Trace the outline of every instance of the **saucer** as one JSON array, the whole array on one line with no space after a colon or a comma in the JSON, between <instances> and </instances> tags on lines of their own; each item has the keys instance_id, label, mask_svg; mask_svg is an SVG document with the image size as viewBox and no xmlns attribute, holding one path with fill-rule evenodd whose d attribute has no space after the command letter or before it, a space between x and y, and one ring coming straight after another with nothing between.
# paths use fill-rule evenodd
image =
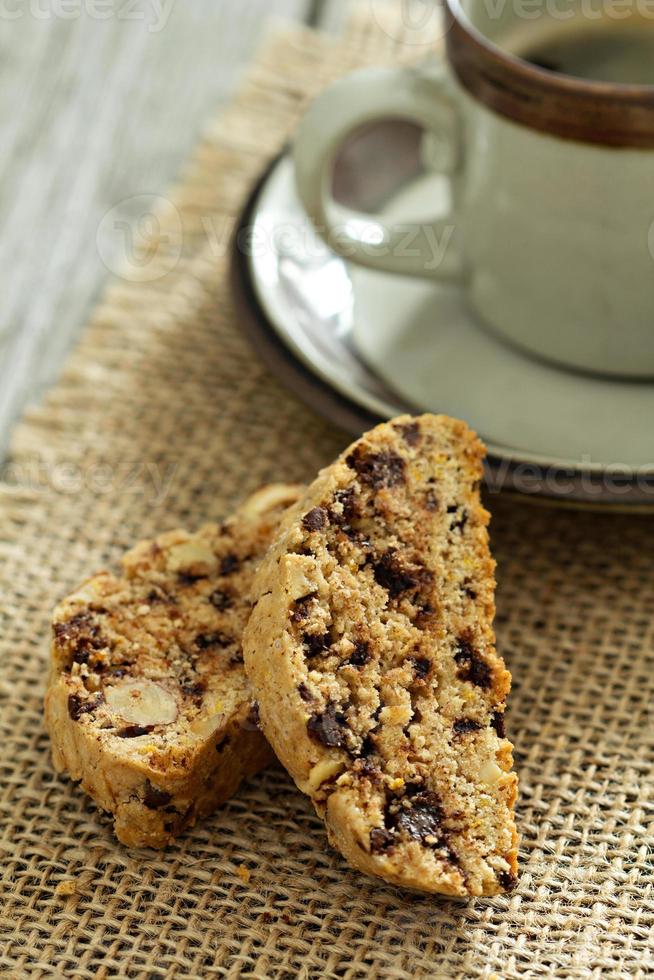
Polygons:
<instances>
[{"instance_id":1,"label":"saucer","mask_svg":"<svg viewBox=\"0 0 654 980\"><path fill-rule=\"evenodd\" d=\"M233 284L243 303L245 328L263 359L295 393L317 411L357 435L376 422L408 411L444 413L467 420L488 446L487 481L490 491L508 490L546 501L654 512L654 382L624 381L577 373L533 358L494 335L471 312L459 286L374 272L350 265L333 253L315 233L296 196L291 159L285 154L273 165L253 194L234 237ZM404 221L433 210L439 196L445 213L448 202L447 185L438 177L420 175L383 207L385 216Z\"/></svg>"}]
</instances>

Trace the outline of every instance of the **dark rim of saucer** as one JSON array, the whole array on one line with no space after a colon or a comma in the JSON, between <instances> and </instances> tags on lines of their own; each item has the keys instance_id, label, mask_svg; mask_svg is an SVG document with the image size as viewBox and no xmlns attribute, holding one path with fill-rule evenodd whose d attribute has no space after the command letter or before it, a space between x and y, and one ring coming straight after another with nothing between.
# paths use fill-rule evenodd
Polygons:
<instances>
[{"instance_id":1,"label":"dark rim of saucer","mask_svg":"<svg viewBox=\"0 0 654 980\"><path fill-rule=\"evenodd\" d=\"M461 85L478 101L497 113L523 126L566 139L618 148L654 149L654 86L597 82L547 71L502 50L475 28L462 8L460 0L444 0L446 25L446 43L449 61Z\"/></svg>"},{"instance_id":2,"label":"dark rim of saucer","mask_svg":"<svg viewBox=\"0 0 654 980\"><path fill-rule=\"evenodd\" d=\"M285 151L273 160L253 189L234 230L230 250L230 283L243 333L262 362L295 396L317 414L356 437L385 419L367 411L355 402L338 393L327 383L313 374L285 345L270 322L256 294L248 254L240 245L256 214L260 193L279 161L285 156ZM486 487L490 495L503 494L514 495L529 503L599 511L651 515L654 511L654 474L642 475L637 479L628 474L612 476L613 490L606 488L606 473L589 471L573 465L563 466L544 461L539 464L490 452L487 457L485 469Z\"/></svg>"}]
</instances>

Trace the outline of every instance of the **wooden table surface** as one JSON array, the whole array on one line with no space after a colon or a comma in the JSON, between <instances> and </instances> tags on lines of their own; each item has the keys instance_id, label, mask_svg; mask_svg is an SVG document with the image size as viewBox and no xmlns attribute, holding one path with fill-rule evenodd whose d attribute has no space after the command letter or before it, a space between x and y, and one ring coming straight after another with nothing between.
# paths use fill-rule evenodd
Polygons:
<instances>
[{"instance_id":1,"label":"wooden table surface","mask_svg":"<svg viewBox=\"0 0 654 980\"><path fill-rule=\"evenodd\" d=\"M12 0L0 9L0 209L4 216L0 233L0 461L4 456L14 420L58 375L64 359L110 273L97 248L98 229L108 211L115 220L130 220L130 203L141 194L161 194L176 175L211 116L232 91L271 20L278 17L334 28L346 13L347 0L44 0Z\"/></svg>"}]
</instances>

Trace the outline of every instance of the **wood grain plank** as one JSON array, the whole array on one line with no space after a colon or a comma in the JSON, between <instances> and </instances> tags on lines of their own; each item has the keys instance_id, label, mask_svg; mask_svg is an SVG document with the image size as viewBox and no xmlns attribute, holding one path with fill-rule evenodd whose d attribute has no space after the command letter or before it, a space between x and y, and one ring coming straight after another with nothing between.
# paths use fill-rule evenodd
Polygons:
<instances>
[{"instance_id":1,"label":"wood grain plank","mask_svg":"<svg viewBox=\"0 0 654 980\"><path fill-rule=\"evenodd\" d=\"M117 218L130 216L130 202L135 195L161 193L178 172L212 112L231 92L273 15L305 20L311 0L160 0L114 1L108 19L98 19L97 12L108 7L74 0L65 7L73 16L33 16L34 4L13 5L20 15L10 20L0 12L0 214L3 218L0 239L0 294L3 298L0 326L0 459L7 441L12 420L57 376L64 358L109 274L95 246L98 227L107 210L114 209ZM41 11L58 9L42 4Z\"/></svg>"}]
</instances>

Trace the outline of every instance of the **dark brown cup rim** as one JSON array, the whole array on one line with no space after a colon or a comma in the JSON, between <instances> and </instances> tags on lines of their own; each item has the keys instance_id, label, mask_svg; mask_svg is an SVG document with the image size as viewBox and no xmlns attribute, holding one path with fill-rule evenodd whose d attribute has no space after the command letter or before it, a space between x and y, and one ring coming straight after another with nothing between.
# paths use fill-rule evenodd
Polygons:
<instances>
[{"instance_id":1,"label":"dark brown cup rim","mask_svg":"<svg viewBox=\"0 0 654 980\"><path fill-rule=\"evenodd\" d=\"M589 81L539 68L498 47L471 23L459 0L444 0L448 59L461 85L477 100L495 112L523 126L565 139L617 148L654 149L654 86Z\"/></svg>"}]
</instances>

